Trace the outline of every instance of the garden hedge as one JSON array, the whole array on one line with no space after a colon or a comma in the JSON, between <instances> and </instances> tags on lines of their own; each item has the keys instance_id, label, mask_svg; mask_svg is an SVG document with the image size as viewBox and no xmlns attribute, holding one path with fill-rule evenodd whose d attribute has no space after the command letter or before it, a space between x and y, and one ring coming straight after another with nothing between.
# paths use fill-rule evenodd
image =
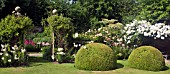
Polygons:
<instances>
[{"instance_id":1,"label":"garden hedge","mask_svg":"<svg viewBox=\"0 0 170 74\"><path fill-rule=\"evenodd\" d=\"M164 69L165 65L165 62L162 54L157 48L150 46L142 46L140 47L139 47L134 50L133 50L128 59L128 63L129 67L130 67L143 70L155 71L159 71Z\"/></svg>"},{"instance_id":2,"label":"garden hedge","mask_svg":"<svg viewBox=\"0 0 170 74\"><path fill-rule=\"evenodd\" d=\"M100 71L112 70L112 69L116 68L116 56L113 51L110 47L104 44L100 43L92 43L81 47L79 51L77 53L75 60L75 67L82 70Z\"/></svg>"}]
</instances>

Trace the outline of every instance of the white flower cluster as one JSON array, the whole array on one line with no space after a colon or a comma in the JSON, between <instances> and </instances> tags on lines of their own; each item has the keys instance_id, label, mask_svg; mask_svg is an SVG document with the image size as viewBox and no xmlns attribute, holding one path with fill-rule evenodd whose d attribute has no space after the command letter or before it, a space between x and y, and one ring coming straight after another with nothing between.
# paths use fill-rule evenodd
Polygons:
<instances>
[{"instance_id":1,"label":"white flower cluster","mask_svg":"<svg viewBox=\"0 0 170 74\"><path fill-rule=\"evenodd\" d=\"M124 38L124 39L127 43L128 44L133 43L131 42L135 39L133 38L139 39L139 35L141 35L149 37L153 37L155 39L159 38L160 39L164 39L168 37L169 35L170 37L170 25L166 25L163 23L157 23L153 25L151 23L144 20L140 21L134 20L132 23L128 24L126 24L125 28L124 26L124 31L123 31L125 34L123 38Z\"/></svg>"},{"instance_id":2,"label":"white flower cluster","mask_svg":"<svg viewBox=\"0 0 170 74\"><path fill-rule=\"evenodd\" d=\"M126 24L126 27L125 25L123 32L125 35L124 34L123 38L126 43L127 44L128 44L132 43L134 39L139 39L137 37L139 34L137 31L139 23L140 24L144 24L145 23L150 24L145 21L143 21L137 22L139 21L135 20L131 23L130 24Z\"/></svg>"},{"instance_id":3,"label":"white flower cluster","mask_svg":"<svg viewBox=\"0 0 170 74\"><path fill-rule=\"evenodd\" d=\"M62 51L65 49L61 48L58 48L58 50L57 54L64 55L66 54Z\"/></svg>"},{"instance_id":4,"label":"white flower cluster","mask_svg":"<svg viewBox=\"0 0 170 74\"><path fill-rule=\"evenodd\" d=\"M74 43L73 44L75 48L77 48L82 46L82 44Z\"/></svg>"},{"instance_id":5,"label":"white flower cluster","mask_svg":"<svg viewBox=\"0 0 170 74\"><path fill-rule=\"evenodd\" d=\"M63 52L65 50L62 48L58 48L57 51L56 55L58 56L62 56L66 54ZM59 61L60 58L56 57L56 61ZM55 59L54 55L52 55L51 58L54 59Z\"/></svg>"},{"instance_id":6,"label":"white flower cluster","mask_svg":"<svg viewBox=\"0 0 170 74\"><path fill-rule=\"evenodd\" d=\"M75 38L77 38L79 34L77 33L76 33L72 36Z\"/></svg>"},{"instance_id":7,"label":"white flower cluster","mask_svg":"<svg viewBox=\"0 0 170 74\"><path fill-rule=\"evenodd\" d=\"M169 35L170 37L170 25L166 25L163 23L156 23L155 25L147 24L142 24L138 26L138 31L139 33L145 35L143 36L154 37L154 39L161 38L159 39L164 39L168 37Z\"/></svg>"},{"instance_id":8,"label":"white flower cluster","mask_svg":"<svg viewBox=\"0 0 170 74\"><path fill-rule=\"evenodd\" d=\"M24 49L22 49L20 50L17 45L13 45L15 46L11 48L13 49L10 49L8 44L3 45L2 43L1 46L0 57L2 61L10 63L13 61L14 61L18 60L17 61L22 60L19 58L24 57L26 50ZM12 54L7 53L9 52ZM22 55L23 53L24 55Z\"/></svg>"}]
</instances>

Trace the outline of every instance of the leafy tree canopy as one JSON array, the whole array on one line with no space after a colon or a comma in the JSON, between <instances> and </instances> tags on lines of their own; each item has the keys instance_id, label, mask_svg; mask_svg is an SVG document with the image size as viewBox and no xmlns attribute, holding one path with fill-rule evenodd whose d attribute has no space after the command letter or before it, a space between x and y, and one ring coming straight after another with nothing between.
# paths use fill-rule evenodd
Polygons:
<instances>
[{"instance_id":1,"label":"leafy tree canopy","mask_svg":"<svg viewBox=\"0 0 170 74\"><path fill-rule=\"evenodd\" d=\"M140 19L147 20L153 23L161 22L162 23L170 24L170 7L169 3L170 5L170 0L138 0L138 2L142 10L141 9L140 15L136 18Z\"/></svg>"}]
</instances>

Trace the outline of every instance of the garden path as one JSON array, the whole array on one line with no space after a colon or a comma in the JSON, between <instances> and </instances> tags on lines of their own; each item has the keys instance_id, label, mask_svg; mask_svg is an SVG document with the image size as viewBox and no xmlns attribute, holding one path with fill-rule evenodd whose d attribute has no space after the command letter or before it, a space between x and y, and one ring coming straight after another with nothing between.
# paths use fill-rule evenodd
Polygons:
<instances>
[{"instance_id":1,"label":"garden path","mask_svg":"<svg viewBox=\"0 0 170 74\"><path fill-rule=\"evenodd\" d=\"M29 56L41 57L44 55L41 53L28 53Z\"/></svg>"},{"instance_id":2,"label":"garden path","mask_svg":"<svg viewBox=\"0 0 170 74\"><path fill-rule=\"evenodd\" d=\"M165 63L170 64L170 58L169 60L165 60Z\"/></svg>"}]
</instances>

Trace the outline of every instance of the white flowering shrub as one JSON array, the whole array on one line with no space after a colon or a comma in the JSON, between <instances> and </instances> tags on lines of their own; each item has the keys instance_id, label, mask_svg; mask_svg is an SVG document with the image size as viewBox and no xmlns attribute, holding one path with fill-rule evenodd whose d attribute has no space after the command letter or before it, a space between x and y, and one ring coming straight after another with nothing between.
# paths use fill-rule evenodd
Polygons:
<instances>
[{"instance_id":1,"label":"white flowering shrub","mask_svg":"<svg viewBox=\"0 0 170 74\"><path fill-rule=\"evenodd\" d=\"M146 24L147 25L151 24L150 23L146 21L140 21L134 20L132 23L128 24L126 24L123 30L123 37L122 37L124 41L124 42L126 45L127 46L130 48L135 48L136 47L142 43L141 39L140 34L138 31L139 27L139 25L144 24L145 26L143 27L141 28L145 28Z\"/></svg>"},{"instance_id":2,"label":"white flowering shrub","mask_svg":"<svg viewBox=\"0 0 170 74\"><path fill-rule=\"evenodd\" d=\"M1 61L0 59L0 67L3 67L16 66L26 65L27 63L27 59L26 50L21 48L21 49L15 45L16 46L11 47L7 44L5 45L1 44L0 57Z\"/></svg>"},{"instance_id":3,"label":"white flowering shrub","mask_svg":"<svg viewBox=\"0 0 170 74\"><path fill-rule=\"evenodd\" d=\"M64 61L64 57L65 53L62 51L65 49L61 48L58 48L55 54L56 56L56 60L59 62L63 62Z\"/></svg>"},{"instance_id":4,"label":"white flowering shrub","mask_svg":"<svg viewBox=\"0 0 170 74\"><path fill-rule=\"evenodd\" d=\"M64 63L73 62L74 58L75 57L71 55L70 52L71 51L64 51L64 48L57 48L57 50L55 52L55 57L54 57L58 63Z\"/></svg>"},{"instance_id":5,"label":"white flowering shrub","mask_svg":"<svg viewBox=\"0 0 170 74\"><path fill-rule=\"evenodd\" d=\"M124 37L123 37L127 45L132 47L133 46L137 46L141 44L142 43L141 39L143 38L141 37L151 37L155 39L161 39L163 40L169 37L170 35L170 25L166 25L163 23L157 23L153 25L148 22L144 20L140 21L134 20L132 23L128 24L127 23L125 27L124 28L124 32L123 30L124 34Z\"/></svg>"},{"instance_id":6,"label":"white flowering shrub","mask_svg":"<svg viewBox=\"0 0 170 74\"><path fill-rule=\"evenodd\" d=\"M98 29L89 29L87 32L80 34L79 35L80 38L88 40L94 42L92 41L97 42L106 42L111 40L115 40L113 41L116 42L114 41L119 42L117 41L118 39L123 40L120 38L121 34L121 30L119 29L114 29L111 27L102 27Z\"/></svg>"},{"instance_id":7,"label":"white flowering shrub","mask_svg":"<svg viewBox=\"0 0 170 74\"><path fill-rule=\"evenodd\" d=\"M141 34L148 37L153 37L155 39L160 39L164 40L164 39L169 37L170 35L170 25L166 25L163 23L157 23L153 25L147 24L142 24L138 26L138 30L137 31Z\"/></svg>"},{"instance_id":8,"label":"white flowering shrub","mask_svg":"<svg viewBox=\"0 0 170 74\"><path fill-rule=\"evenodd\" d=\"M126 45L123 37L124 34L123 31L123 26L122 25L109 24L111 25L105 26L107 27L103 27L96 29L90 29L86 32L81 34L78 34L78 37L84 39L89 40L89 43L98 42L106 44L113 49L116 54L118 59L124 59L128 57L131 52L131 48L128 47L127 44ZM74 43L75 48L76 47L79 47L79 45ZM120 26L121 26L122 26L121 28Z\"/></svg>"}]
</instances>

